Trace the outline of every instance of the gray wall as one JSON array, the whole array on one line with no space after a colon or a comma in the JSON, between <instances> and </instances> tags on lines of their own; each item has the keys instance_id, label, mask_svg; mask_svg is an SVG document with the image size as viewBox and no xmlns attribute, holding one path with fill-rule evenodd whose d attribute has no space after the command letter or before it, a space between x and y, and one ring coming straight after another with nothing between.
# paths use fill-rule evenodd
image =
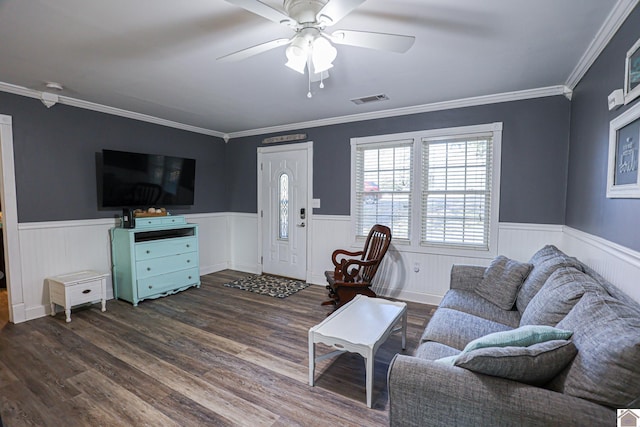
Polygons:
<instances>
[{"instance_id":1,"label":"gray wall","mask_svg":"<svg viewBox=\"0 0 640 427\"><path fill-rule=\"evenodd\" d=\"M481 124L502 121L503 125L500 220L504 222L563 224L565 215L566 186L569 132L570 101L561 95L536 99L510 102L329 126L301 129L314 144L314 180L313 197L321 199L321 208L313 211L318 214L333 215L349 215L350 205L350 138L411 131ZM227 176L229 180L229 211L255 213L257 209L256 190L257 183L256 148L260 146L262 139L271 135L232 139L227 145ZM291 131L284 134L299 132Z\"/></svg>"},{"instance_id":2,"label":"gray wall","mask_svg":"<svg viewBox=\"0 0 640 427\"><path fill-rule=\"evenodd\" d=\"M636 8L575 89L572 101L571 126L566 225L603 238L640 252L640 199L606 199L606 184L608 153L608 140L609 122L630 107L640 102L640 98L616 111L608 111L607 96L614 90L624 87L624 69L626 52L640 37L640 8Z\"/></svg>"},{"instance_id":3,"label":"gray wall","mask_svg":"<svg viewBox=\"0 0 640 427\"><path fill-rule=\"evenodd\" d=\"M196 158L196 178L195 203L192 207L171 210L173 214L227 211L224 169L225 144L222 139L97 112L58 104L48 110L39 100L0 92L0 114L12 115L18 214L18 222L88 219L116 216L118 210L98 210L96 171L96 154L103 149L111 149Z\"/></svg>"}]
</instances>

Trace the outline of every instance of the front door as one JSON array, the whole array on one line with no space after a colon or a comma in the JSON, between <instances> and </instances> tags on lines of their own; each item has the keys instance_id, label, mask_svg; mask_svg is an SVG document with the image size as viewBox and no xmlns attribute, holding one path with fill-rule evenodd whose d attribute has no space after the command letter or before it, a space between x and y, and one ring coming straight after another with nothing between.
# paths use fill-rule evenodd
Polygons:
<instances>
[{"instance_id":1,"label":"front door","mask_svg":"<svg viewBox=\"0 0 640 427\"><path fill-rule=\"evenodd\" d=\"M261 183L259 205L262 235L262 269L265 273L306 280L307 260L307 238L309 221L308 192L308 155L310 148L309 143L258 149L258 155Z\"/></svg>"}]
</instances>

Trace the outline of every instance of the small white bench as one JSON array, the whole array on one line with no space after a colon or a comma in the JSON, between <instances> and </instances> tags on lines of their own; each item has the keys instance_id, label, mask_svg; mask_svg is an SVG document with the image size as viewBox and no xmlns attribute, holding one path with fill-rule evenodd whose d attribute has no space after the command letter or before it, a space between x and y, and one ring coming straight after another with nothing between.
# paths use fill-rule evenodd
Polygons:
<instances>
[{"instance_id":1,"label":"small white bench","mask_svg":"<svg viewBox=\"0 0 640 427\"><path fill-rule=\"evenodd\" d=\"M407 304L402 302L395 302L379 298L372 298L362 295L357 295L353 300L343 306L333 313L322 322L309 330L309 385L314 387L315 366L316 362L347 352L357 353L365 358L366 366L366 392L367 406L371 409L374 371L374 360L377 350L387 339L394 332L402 331L402 349L406 348ZM316 357L315 348L315 343L323 343L336 349L335 351ZM397 326L401 320L401 325Z\"/></svg>"},{"instance_id":2,"label":"small white bench","mask_svg":"<svg viewBox=\"0 0 640 427\"><path fill-rule=\"evenodd\" d=\"M55 307L56 304L64 308L67 323L71 321L71 308L77 305L100 301L102 312L106 311L106 279L110 274L89 270L49 277L47 280L49 284L51 311L51 316L55 316L56 312Z\"/></svg>"}]
</instances>

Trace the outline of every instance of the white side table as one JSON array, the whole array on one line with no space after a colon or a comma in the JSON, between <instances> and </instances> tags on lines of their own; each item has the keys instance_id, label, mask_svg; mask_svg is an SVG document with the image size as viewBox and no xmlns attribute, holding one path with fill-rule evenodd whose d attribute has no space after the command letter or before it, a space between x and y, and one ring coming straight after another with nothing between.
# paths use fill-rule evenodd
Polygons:
<instances>
[{"instance_id":1,"label":"white side table","mask_svg":"<svg viewBox=\"0 0 640 427\"><path fill-rule=\"evenodd\" d=\"M51 312L51 316L55 316L55 304L59 305L64 308L66 316L66 322L71 322L71 308L76 305L101 301L102 306L101 310L106 312L106 279L109 274L90 270L86 270L47 278L49 285Z\"/></svg>"}]
</instances>

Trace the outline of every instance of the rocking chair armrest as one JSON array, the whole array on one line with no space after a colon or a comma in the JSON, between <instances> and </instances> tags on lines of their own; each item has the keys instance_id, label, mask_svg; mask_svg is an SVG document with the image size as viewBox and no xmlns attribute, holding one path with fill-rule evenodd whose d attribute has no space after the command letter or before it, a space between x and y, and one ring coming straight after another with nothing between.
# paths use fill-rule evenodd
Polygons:
<instances>
[{"instance_id":1,"label":"rocking chair armrest","mask_svg":"<svg viewBox=\"0 0 640 427\"><path fill-rule=\"evenodd\" d=\"M378 259L376 259L365 261L357 259L352 259L350 260L343 260L340 269L343 277L343 281L348 282L354 282L355 277L359 272L361 268L371 266L377 265L381 261ZM354 268L349 271L349 267L357 264L358 268Z\"/></svg>"},{"instance_id":2,"label":"rocking chair armrest","mask_svg":"<svg viewBox=\"0 0 640 427\"><path fill-rule=\"evenodd\" d=\"M362 256L364 252L362 251L355 251L355 252L342 249L336 249L332 254L332 260L333 264L337 267L341 265L341 263L336 258L340 255L344 255L352 257L355 256Z\"/></svg>"}]
</instances>

